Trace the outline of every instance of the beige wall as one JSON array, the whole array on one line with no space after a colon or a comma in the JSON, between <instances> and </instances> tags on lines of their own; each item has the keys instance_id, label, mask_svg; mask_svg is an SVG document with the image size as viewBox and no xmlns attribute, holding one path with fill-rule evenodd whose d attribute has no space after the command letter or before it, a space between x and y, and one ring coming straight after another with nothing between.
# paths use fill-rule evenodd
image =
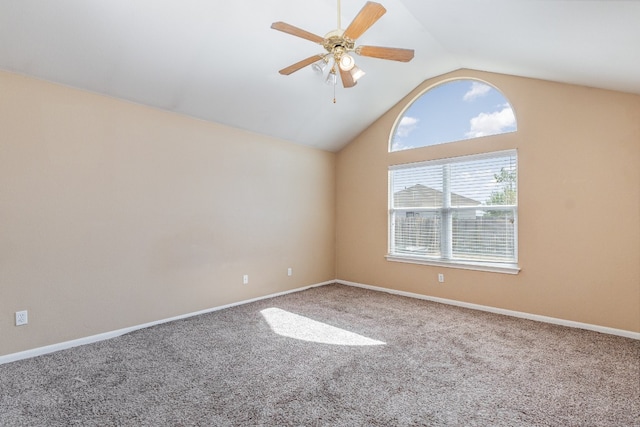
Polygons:
<instances>
[{"instance_id":1,"label":"beige wall","mask_svg":"<svg viewBox=\"0 0 640 427\"><path fill-rule=\"evenodd\" d=\"M0 355L66 341L334 279L335 270L335 154L282 141L0 71ZM29 310L29 325L14 327L14 311ZM242 274L249 274L250 284L242 285ZM287 277L287 267L293 267L293 277Z\"/></svg>"},{"instance_id":2,"label":"beige wall","mask_svg":"<svg viewBox=\"0 0 640 427\"><path fill-rule=\"evenodd\" d=\"M462 70L422 84L337 155L234 129L7 73L0 74L0 356L334 279L344 280L633 331L640 332L640 96L494 74ZM520 275L510 275L387 262L387 165L505 149L519 149ZM388 154L388 138L396 118L407 103L429 86L453 77L475 77L496 85L515 106L519 132ZM14 311L29 309L29 326L13 327ZM446 284L437 284L438 272L445 272ZM242 274L250 274L250 285L241 285ZM287 267L295 269L292 277L285 276Z\"/></svg>"},{"instance_id":3,"label":"beige wall","mask_svg":"<svg viewBox=\"0 0 640 427\"><path fill-rule=\"evenodd\" d=\"M382 117L337 155L337 253L338 279L387 288L636 332L640 331L640 96L510 76L462 70L425 82ZM514 148L519 154L519 257L521 272L515 275L416 265L386 261L387 243L387 171L388 165ZM425 89L446 79L462 77L478 78L497 86L513 105L518 123L518 132L388 154L389 136L396 119L406 105ZM436 283L438 272L445 273L445 284Z\"/></svg>"}]
</instances>

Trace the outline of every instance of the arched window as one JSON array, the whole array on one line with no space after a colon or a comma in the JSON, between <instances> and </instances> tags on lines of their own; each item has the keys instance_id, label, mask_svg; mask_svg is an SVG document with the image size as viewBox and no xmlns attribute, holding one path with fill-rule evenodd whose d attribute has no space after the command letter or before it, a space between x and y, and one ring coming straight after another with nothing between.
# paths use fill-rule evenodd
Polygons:
<instances>
[{"instance_id":1,"label":"arched window","mask_svg":"<svg viewBox=\"0 0 640 427\"><path fill-rule=\"evenodd\" d=\"M496 88L482 81L470 79L461 79L445 82L429 89L414 100L399 117L392 133L389 149L390 152L422 147L516 131L517 127L515 115L510 103Z\"/></svg>"}]
</instances>

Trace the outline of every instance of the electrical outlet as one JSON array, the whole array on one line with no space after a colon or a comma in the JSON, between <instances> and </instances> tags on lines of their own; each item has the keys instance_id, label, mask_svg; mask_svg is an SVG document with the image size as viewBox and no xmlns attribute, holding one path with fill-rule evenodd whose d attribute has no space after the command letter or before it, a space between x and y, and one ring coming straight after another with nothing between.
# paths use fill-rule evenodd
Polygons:
<instances>
[{"instance_id":1,"label":"electrical outlet","mask_svg":"<svg viewBox=\"0 0 640 427\"><path fill-rule=\"evenodd\" d=\"M440 273L438 275L438 282L443 283L444 283L444 274Z\"/></svg>"},{"instance_id":2,"label":"electrical outlet","mask_svg":"<svg viewBox=\"0 0 640 427\"><path fill-rule=\"evenodd\" d=\"M28 312L29 311L25 310L23 311L19 311L15 313L15 325L17 326L26 325L28 322Z\"/></svg>"},{"instance_id":3,"label":"electrical outlet","mask_svg":"<svg viewBox=\"0 0 640 427\"><path fill-rule=\"evenodd\" d=\"M249 276L247 275L243 275L243 284L248 284L249 282Z\"/></svg>"},{"instance_id":4,"label":"electrical outlet","mask_svg":"<svg viewBox=\"0 0 640 427\"><path fill-rule=\"evenodd\" d=\"M292 268L288 268L287 273L288 276L292 276Z\"/></svg>"}]
</instances>

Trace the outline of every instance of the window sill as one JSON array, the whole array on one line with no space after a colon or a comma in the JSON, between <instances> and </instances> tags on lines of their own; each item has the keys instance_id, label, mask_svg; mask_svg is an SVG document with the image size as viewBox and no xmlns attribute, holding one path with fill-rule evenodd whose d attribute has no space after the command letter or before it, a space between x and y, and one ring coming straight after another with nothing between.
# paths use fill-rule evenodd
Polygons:
<instances>
[{"instance_id":1,"label":"window sill","mask_svg":"<svg viewBox=\"0 0 640 427\"><path fill-rule=\"evenodd\" d=\"M451 268L463 269L508 274L518 274L520 270L519 266L515 264L504 264L481 262L446 261L434 260L420 257L416 257L395 255L385 255L386 261L409 263Z\"/></svg>"}]
</instances>

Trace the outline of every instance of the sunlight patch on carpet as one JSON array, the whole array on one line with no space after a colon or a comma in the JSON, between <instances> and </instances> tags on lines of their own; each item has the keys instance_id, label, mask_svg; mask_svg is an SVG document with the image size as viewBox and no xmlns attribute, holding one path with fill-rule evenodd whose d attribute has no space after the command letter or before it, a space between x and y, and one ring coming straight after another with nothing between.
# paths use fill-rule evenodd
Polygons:
<instances>
[{"instance_id":1,"label":"sunlight patch on carpet","mask_svg":"<svg viewBox=\"0 0 640 427\"><path fill-rule=\"evenodd\" d=\"M317 321L277 308L269 308L261 311L266 321L274 332L279 335L304 341L321 343L326 344L350 346L361 346L384 345L387 343L365 337L361 335Z\"/></svg>"}]
</instances>

